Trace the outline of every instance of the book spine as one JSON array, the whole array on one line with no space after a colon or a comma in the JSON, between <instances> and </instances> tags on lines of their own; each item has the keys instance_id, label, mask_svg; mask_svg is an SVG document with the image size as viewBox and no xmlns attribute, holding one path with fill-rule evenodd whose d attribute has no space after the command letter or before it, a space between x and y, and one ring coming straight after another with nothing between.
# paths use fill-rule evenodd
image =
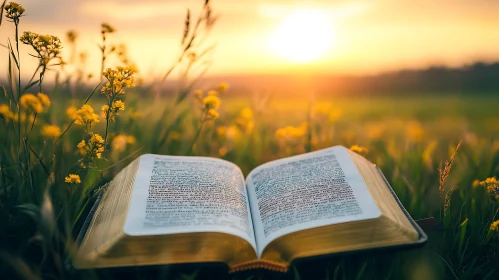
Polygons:
<instances>
[{"instance_id":1,"label":"book spine","mask_svg":"<svg viewBox=\"0 0 499 280\"><path fill-rule=\"evenodd\" d=\"M229 273L231 273L248 270L255 269L264 269L279 272L285 272L288 270L288 266L281 263L272 262L270 261L260 260L258 261L252 261L239 264L232 266L229 267Z\"/></svg>"}]
</instances>

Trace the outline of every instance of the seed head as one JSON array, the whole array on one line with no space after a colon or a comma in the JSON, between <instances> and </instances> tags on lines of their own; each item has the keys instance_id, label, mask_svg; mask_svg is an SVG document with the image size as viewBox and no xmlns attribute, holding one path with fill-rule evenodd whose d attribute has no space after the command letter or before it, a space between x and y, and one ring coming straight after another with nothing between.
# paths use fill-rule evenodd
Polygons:
<instances>
[{"instance_id":1,"label":"seed head","mask_svg":"<svg viewBox=\"0 0 499 280\"><path fill-rule=\"evenodd\" d=\"M6 18L12 19L16 24L19 22L19 19L25 11L25 9L19 4L15 2L11 2L6 5L5 5L4 9L6 13L6 15L5 13Z\"/></svg>"}]
</instances>

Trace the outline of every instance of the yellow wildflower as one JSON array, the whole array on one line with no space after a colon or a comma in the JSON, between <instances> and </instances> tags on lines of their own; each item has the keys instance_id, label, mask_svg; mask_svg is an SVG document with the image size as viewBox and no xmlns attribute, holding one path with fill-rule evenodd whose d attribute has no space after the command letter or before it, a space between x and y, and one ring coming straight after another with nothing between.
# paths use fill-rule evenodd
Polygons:
<instances>
[{"instance_id":1,"label":"yellow wildflower","mask_svg":"<svg viewBox=\"0 0 499 280\"><path fill-rule=\"evenodd\" d=\"M55 138L59 137L61 134L61 130L58 126L54 125L44 125L43 128L42 126L41 135L46 137Z\"/></svg>"},{"instance_id":2,"label":"yellow wildflower","mask_svg":"<svg viewBox=\"0 0 499 280\"><path fill-rule=\"evenodd\" d=\"M104 140L102 136L98 134L92 134L90 141L92 143L99 144L103 144L104 142Z\"/></svg>"},{"instance_id":3,"label":"yellow wildflower","mask_svg":"<svg viewBox=\"0 0 499 280\"><path fill-rule=\"evenodd\" d=\"M56 58L61 59L60 54L62 47L61 41L57 36L37 34L37 33L27 31L20 37L20 41L25 44L30 45L36 52L36 57L40 60L40 64L47 66L51 60Z\"/></svg>"},{"instance_id":4,"label":"yellow wildflower","mask_svg":"<svg viewBox=\"0 0 499 280\"><path fill-rule=\"evenodd\" d=\"M241 110L240 115L241 118L247 120L251 120L253 117L253 113L251 109L249 108L243 108L245 109Z\"/></svg>"},{"instance_id":5,"label":"yellow wildflower","mask_svg":"<svg viewBox=\"0 0 499 280\"><path fill-rule=\"evenodd\" d=\"M474 188L476 188L480 185L480 181L476 179L475 179L472 184L473 189Z\"/></svg>"},{"instance_id":6,"label":"yellow wildflower","mask_svg":"<svg viewBox=\"0 0 499 280\"><path fill-rule=\"evenodd\" d=\"M4 9L6 13L5 14L6 18L12 19L16 24L19 22L19 19L25 11L25 9L19 4L15 2L11 2L6 5L5 5ZM0 11L0 15L2 12L4 11ZM0 17L1 19L1 15Z\"/></svg>"},{"instance_id":7,"label":"yellow wildflower","mask_svg":"<svg viewBox=\"0 0 499 280\"><path fill-rule=\"evenodd\" d=\"M123 67L119 66L115 69L108 68L101 74L106 78L108 82L101 88L101 93L107 95L112 98L119 94L125 94L125 89L135 86L133 74L137 72L136 68L133 66L129 66Z\"/></svg>"},{"instance_id":8,"label":"yellow wildflower","mask_svg":"<svg viewBox=\"0 0 499 280\"><path fill-rule=\"evenodd\" d=\"M20 118L21 123L26 121L27 117L26 113L22 112L21 111ZM16 122L20 121L19 120L19 116L17 114L13 114L13 120ZM29 122L33 122L34 118L31 114L29 117Z\"/></svg>"},{"instance_id":9,"label":"yellow wildflower","mask_svg":"<svg viewBox=\"0 0 499 280\"><path fill-rule=\"evenodd\" d=\"M69 106L66 110L66 115L71 119L76 119L77 115L77 108L74 106L73 105Z\"/></svg>"},{"instance_id":10,"label":"yellow wildflower","mask_svg":"<svg viewBox=\"0 0 499 280\"><path fill-rule=\"evenodd\" d=\"M21 107L29 111L30 111L37 113L41 113L43 110L43 106L39 99L33 94L29 93L28 93L21 96L20 101Z\"/></svg>"},{"instance_id":11,"label":"yellow wildflower","mask_svg":"<svg viewBox=\"0 0 499 280\"><path fill-rule=\"evenodd\" d=\"M231 125L226 128L226 132L225 137L229 140L235 141L239 140L240 136L240 130L235 125Z\"/></svg>"},{"instance_id":12,"label":"yellow wildflower","mask_svg":"<svg viewBox=\"0 0 499 280\"><path fill-rule=\"evenodd\" d=\"M214 96L218 95L218 92L214 90L209 90L211 91L208 91L207 95L210 96Z\"/></svg>"},{"instance_id":13,"label":"yellow wildflower","mask_svg":"<svg viewBox=\"0 0 499 280\"><path fill-rule=\"evenodd\" d=\"M15 118L14 117L14 113L11 111L9 106L5 104L0 104L0 116L7 120Z\"/></svg>"},{"instance_id":14,"label":"yellow wildflower","mask_svg":"<svg viewBox=\"0 0 499 280\"><path fill-rule=\"evenodd\" d=\"M118 115L118 111L124 111L125 107L124 103L120 100L115 100L117 101L112 102L111 107L110 109L108 105L103 105L101 108L103 112L102 117L105 118L107 117L107 114L109 114L109 118L110 120L114 120L114 117Z\"/></svg>"},{"instance_id":15,"label":"yellow wildflower","mask_svg":"<svg viewBox=\"0 0 499 280\"><path fill-rule=\"evenodd\" d=\"M200 102L201 102L203 94L202 90L195 90L194 93L194 95L197 101L198 100Z\"/></svg>"},{"instance_id":16,"label":"yellow wildflower","mask_svg":"<svg viewBox=\"0 0 499 280\"><path fill-rule=\"evenodd\" d=\"M207 109L218 109L220 105L220 99L216 96L208 96L204 98L203 103L204 107Z\"/></svg>"},{"instance_id":17,"label":"yellow wildflower","mask_svg":"<svg viewBox=\"0 0 499 280\"><path fill-rule=\"evenodd\" d=\"M209 109L207 112L207 114L210 118L215 119L217 119L219 117L219 113L214 109Z\"/></svg>"},{"instance_id":18,"label":"yellow wildflower","mask_svg":"<svg viewBox=\"0 0 499 280\"><path fill-rule=\"evenodd\" d=\"M133 136L130 135L126 137L126 140L127 144L132 144L132 145L136 143L136 138Z\"/></svg>"},{"instance_id":19,"label":"yellow wildflower","mask_svg":"<svg viewBox=\"0 0 499 280\"><path fill-rule=\"evenodd\" d=\"M224 156L228 153L228 151L227 147L224 146L222 147L218 150L219 154L219 155L223 157Z\"/></svg>"},{"instance_id":20,"label":"yellow wildflower","mask_svg":"<svg viewBox=\"0 0 499 280\"><path fill-rule=\"evenodd\" d=\"M76 111L76 113L75 124L80 125L91 125L92 123L96 123L100 122L98 115L94 113L94 110L90 105L86 104Z\"/></svg>"},{"instance_id":21,"label":"yellow wildflower","mask_svg":"<svg viewBox=\"0 0 499 280\"><path fill-rule=\"evenodd\" d=\"M357 153L361 154L365 154L368 153L368 149L364 147L362 147L358 145L354 145L350 147L350 150Z\"/></svg>"},{"instance_id":22,"label":"yellow wildflower","mask_svg":"<svg viewBox=\"0 0 499 280\"><path fill-rule=\"evenodd\" d=\"M85 140L83 140L76 146L80 149L83 149L84 148L86 144Z\"/></svg>"},{"instance_id":23,"label":"yellow wildflower","mask_svg":"<svg viewBox=\"0 0 499 280\"><path fill-rule=\"evenodd\" d=\"M118 135L112 140L111 145L112 152L113 151L117 152L121 152L125 151L127 144L127 140L125 135Z\"/></svg>"},{"instance_id":24,"label":"yellow wildflower","mask_svg":"<svg viewBox=\"0 0 499 280\"><path fill-rule=\"evenodd\" d=\"M237 124L241 126L241 130L242 129L248 134L250 134L252 132L254 125L253 117L253 113L251 109L249 108L243 108L245 109L241 110L240 114L237 120L236 119Z\"/></svg>"},{"instance_id":25,"label":"yellow wildflower","mask_svg":"<svg viewBox=\"0 0 499 280\"><path fill-rule=\"evenodd\" d=\"M225 94L229 87L228 83L223 82L219 84L216 88L216 89L220 95L221 95Z\"/></svg>"},{"instance_id":26,"label":"yellow wildflower","mask_svg":"<svg viewBox=\"0 0 499 280\"><path fill-rule=\"evenodd\" d=\"M66 183L75 184L80 184L81 182L80 176L76 174L69 174L66 178L65 176L65 181Z\"/></svg>"},{"instance_id":27,"label":"yellow wildflower","mask_svg":"<svg viewBox=\"0 0 499 280\"><path fill-rule=\"evenodd\" d=\"M409 139L415 142L420 142L423 138L425 134L424 130L418 122L412 122L408 124L406 128L406 132Z\"/></svg>"},{"instance_id":28,"label":"yellow wildflower","mask_svg":"<svg viewBox=\"0 0 499 280\"><path fill-rule=\"evenodd\" d=\"M480 181L479 184L480 186L484 187L491 197L499 200L499 180L498 180L494 177L490 177L483 181Z\"/></svg>"},{"instance_id":29,"label":"yellow wildflower","mask_svg":"<svg viewBox=\"0 0 499 280\"><path fill-rule=\"evenodd\" d=\"M39 93L38 92L37 97L42 105L45 107L49 107L51 105L51 101L49 97L47 97L49 96L43 93Z\"/></svg>"},{"instance_id":30,"label":"yellow wildflower","mask_svg":"<svg viewBox=\"0 0 499 280\"><path fill-rule=\"evenodd\" d=\"M285 139L285 140L289 139L300 138L304 136L306 132L307 125L304 123L299 127L287 126L283 128L278 129L275 134L276 137L280 139Z\"/></svg>"},{"instance_id":31,"label":"yellow wildflower","mask_svg":"<svg viewBox=\"0 0 499 280\"><path fill-rule=\"evenodd\" d=\"M493 223L491 223L490 227L490 231L499 231L499 220L494 221Z\"/></svg>"}]
</instances>

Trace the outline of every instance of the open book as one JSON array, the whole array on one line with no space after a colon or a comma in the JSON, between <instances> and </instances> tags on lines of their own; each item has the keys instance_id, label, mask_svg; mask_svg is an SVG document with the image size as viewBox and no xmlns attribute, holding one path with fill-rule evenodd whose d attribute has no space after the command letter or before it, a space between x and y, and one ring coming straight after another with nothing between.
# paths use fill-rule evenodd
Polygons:
<instances>
[{"instance_id":1,"label":"open book","mask_svg":"<svg viewBox=\"0 0 499 280\"><path fill-rule=\"evenodd\" d=\"M98 206L73 261L75 268L126 266L202 262L224 262L234 271L256 268L265 268L285 272L292 261L299 258L386 247L405 247L424 243L427 238L403 208L377 167L361 156L341 146L330 148L269 162L255 168L245 179L240 169L232 163L217 158L169 156L146 154L138 158L120 172L109 185Z\"/></svg>"}]
</instances>

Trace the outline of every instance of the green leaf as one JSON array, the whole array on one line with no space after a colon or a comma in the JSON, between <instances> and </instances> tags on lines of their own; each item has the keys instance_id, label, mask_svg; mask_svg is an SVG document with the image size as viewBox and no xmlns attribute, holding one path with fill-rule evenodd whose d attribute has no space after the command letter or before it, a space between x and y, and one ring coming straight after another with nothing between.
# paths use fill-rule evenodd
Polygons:
<instances>
[{"instance_id":1,"label":"green leaf","mask_svg":"<svg viewBox=\"0 0 499 280\"><path fill-rule=\"evenodd\" d=\"M35 80L37 81L34 81L24 87L23 91L25 92L35 85L38 84L39 80Z\"/></svg>"},{"instance_id":2,"label":"green leaf","mask_svg":"<svg viewBox=\"0 0 499 280\"><path fill-rule=\"evenodd\" d=\"M39 221L40 219L40 211L39 207L34 204L29 203L27 204L23 204L15 206L14 209L16 209L25 214L29 216L35 220L35 221Z\"/></svg>"},{"instance_id":3,"label":"green leaf","mask_svg":"<svg viewBox=\"0 0 499 280\"><path fill-rule=\"evenodd\" d=\"M20 69L20 65L19 64L16 56L13 49L10 39L8 39L8 44L10 52L11 55L15 62L16 66L18 70Z\"/></svg>"},{"instance_id":4,"label":"green leaf","mask_svg":"<svg viewBox=\"0 0 499 280\"><path fill-rule=\"evenodd\" d=\"M0 7L0 26L1 26L3 18L3 11L6 4L6 1L8 0L4 0L1 6Z\"/></svg>"}]
</instances>

